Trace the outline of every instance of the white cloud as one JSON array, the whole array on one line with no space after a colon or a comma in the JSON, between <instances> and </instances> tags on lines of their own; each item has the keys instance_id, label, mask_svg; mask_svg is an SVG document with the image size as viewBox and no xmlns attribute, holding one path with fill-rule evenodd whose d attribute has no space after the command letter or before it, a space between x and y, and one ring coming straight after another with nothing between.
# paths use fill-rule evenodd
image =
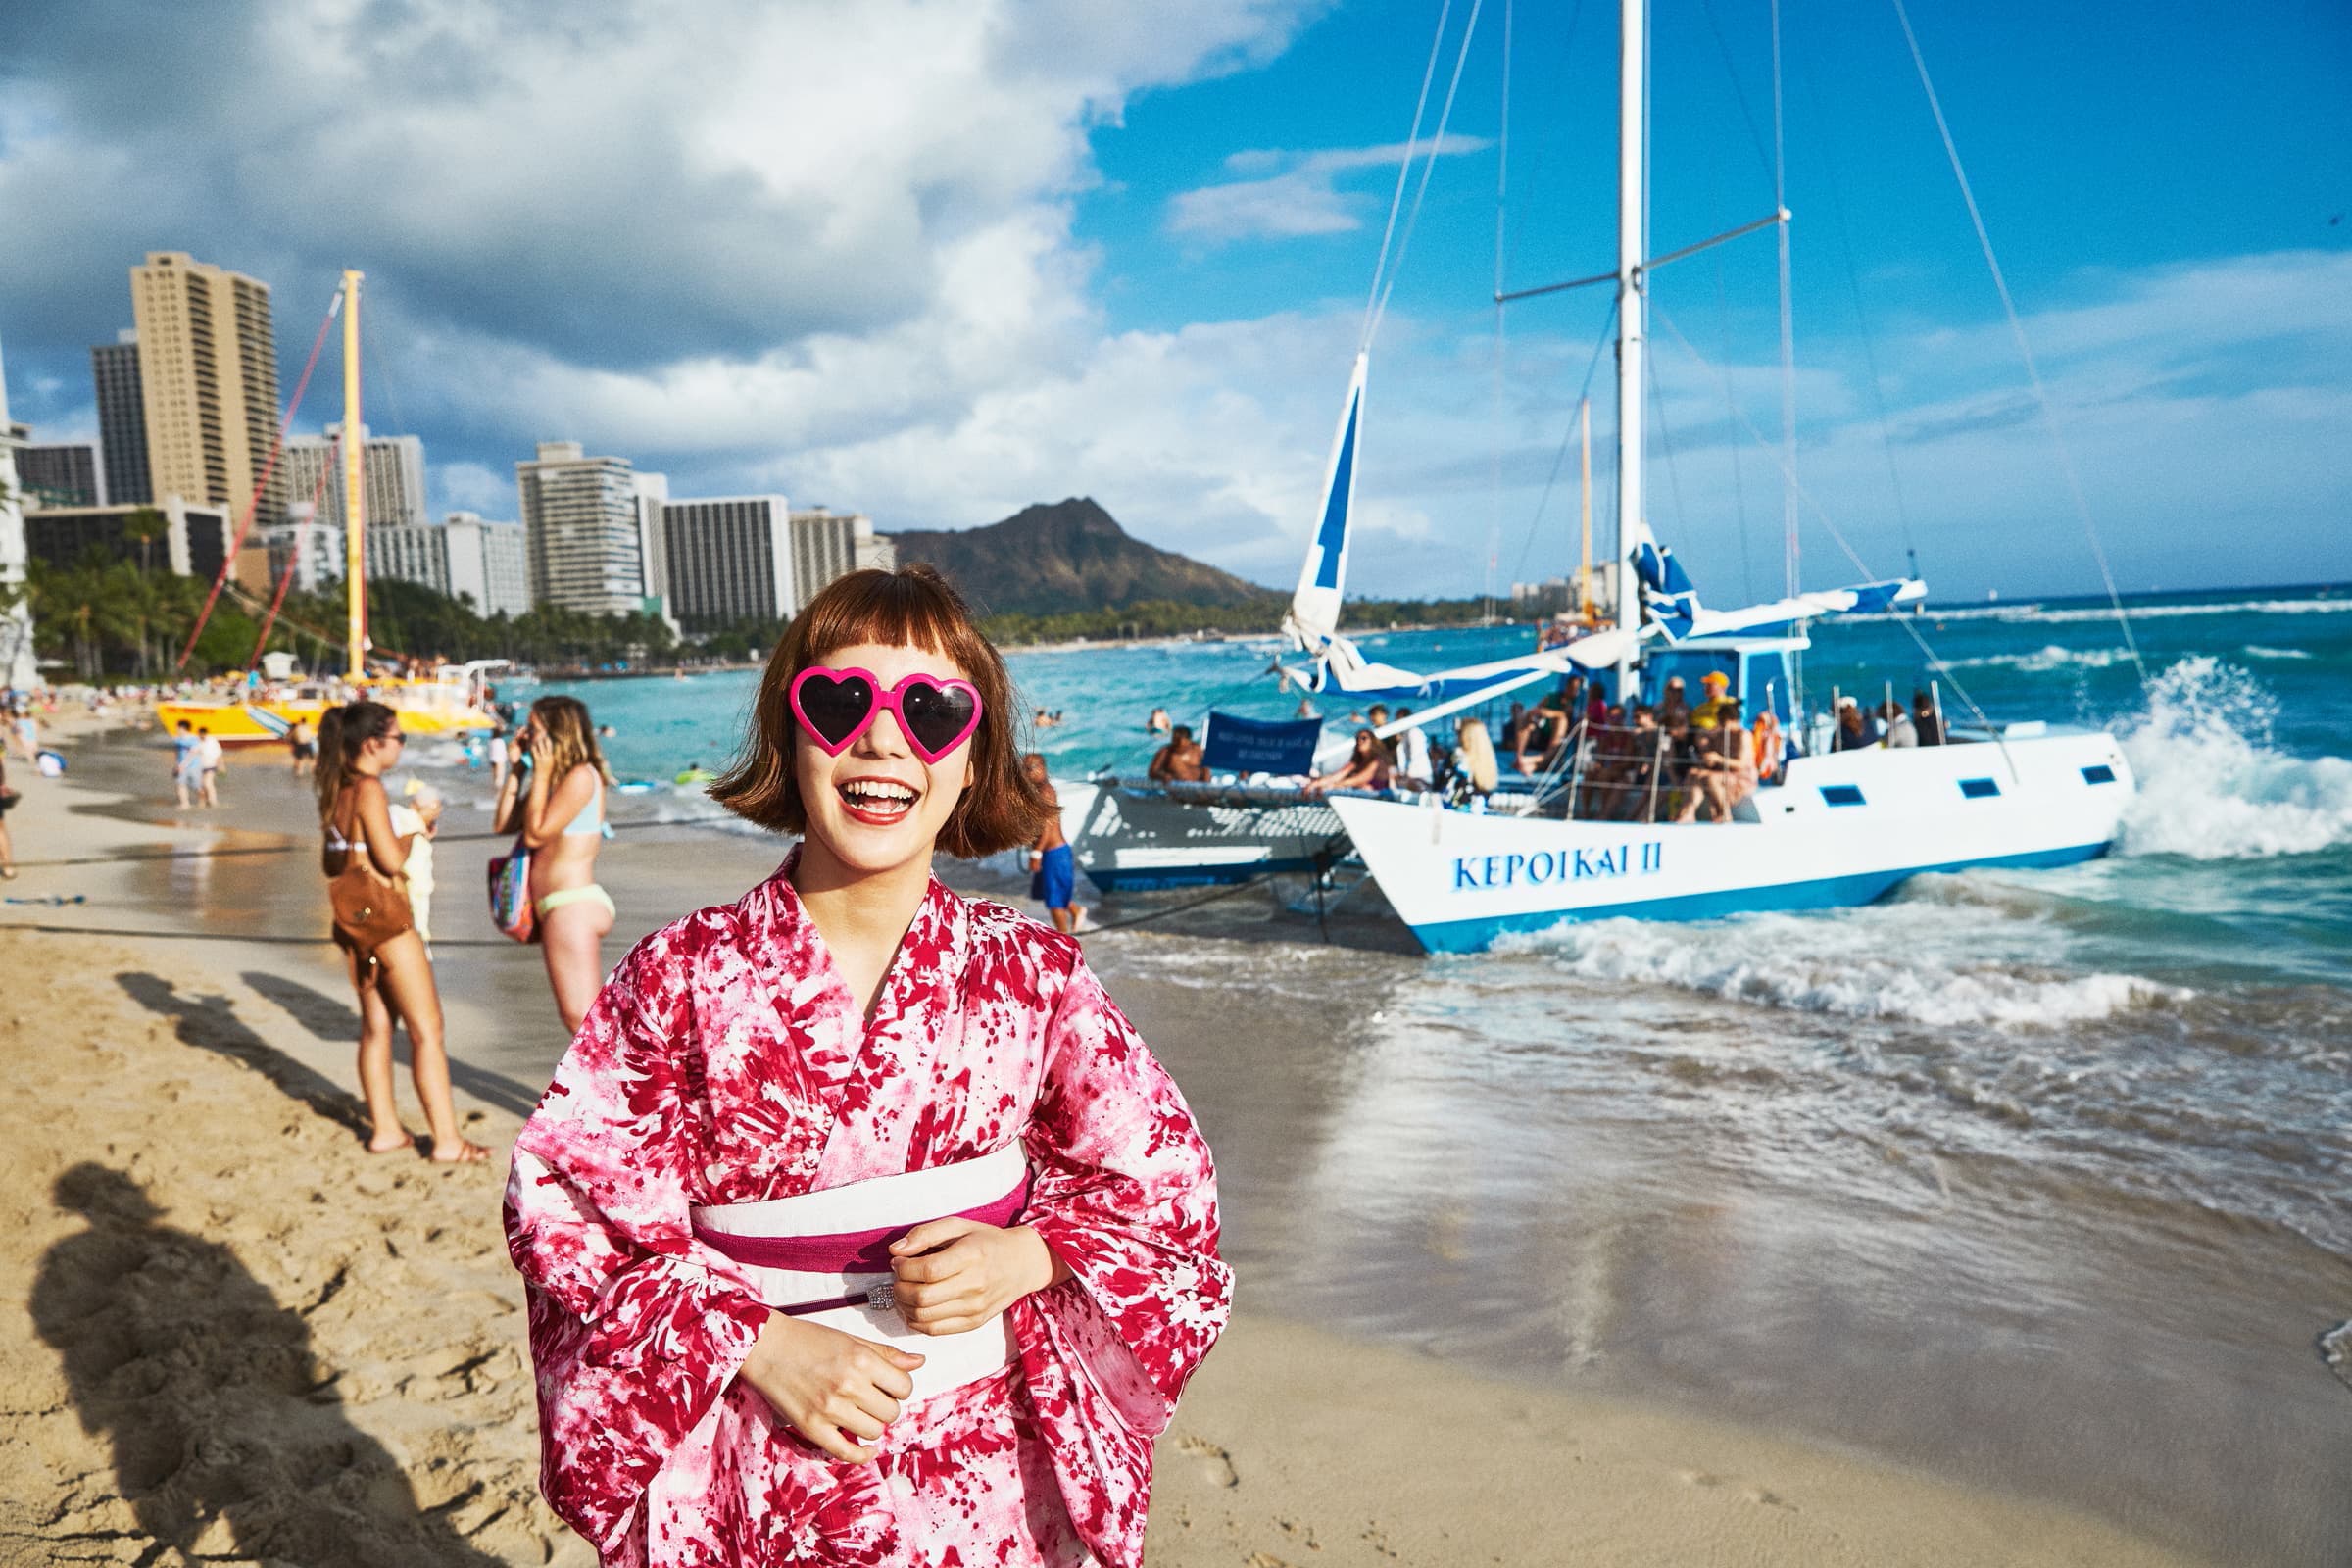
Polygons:
<instances>
[{"instance_id":1,"label":"white cloud","mask_svg":"<svg viewBox=\"0 0 2352 1568\"><path fill-rule=\"evenodd\" d=\"M1340 190L1341 176L1367 169L1395 169L1404 160L1407 144L1298 152L1247 149L1226 159L1228 172L1254 176L1180 192L1169 200L1166 225L1169 232L1218 242L1249 238L1285 238L1355 230L1386 197ZM1485 150L1492 143L1482 138L1449 133L1433 146L1423 145L1416 156L1457 157Z\"/></svg>"}]
</instances>

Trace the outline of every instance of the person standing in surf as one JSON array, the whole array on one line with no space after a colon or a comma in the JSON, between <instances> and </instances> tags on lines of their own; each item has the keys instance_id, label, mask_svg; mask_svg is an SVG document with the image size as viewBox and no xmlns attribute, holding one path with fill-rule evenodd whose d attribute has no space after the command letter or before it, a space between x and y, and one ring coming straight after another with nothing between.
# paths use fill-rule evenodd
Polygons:
<instances>
[{"instance_id":1,"label":"person standing in surf","mask_svg":"<svg viewBox=\"0 0 2352 1568\"><path fill-rule=\"evenodd\" d=\"M1180 1094L1087 966L1076 942L999 905L953 895L931 875L936 853L973 858L1033 841L1047 808L1019 770L1009 677L958 596L928 567L853 572L824 589L791 623L764 671L745 754L710 794L747 820L803 837L775 873L735 902L687 916L643 941L612 973L517 1143L505 1214L511 1252L525 1281L548 1499L609 1564L1140 1564L1154 1441L1230 1312L1211 1156Z\"/></svg>"},{"instance_id":2,"label":"person standing in surf","mask_svg":"<svg viewBox=\"0 0 2352 1568\"><path fill-rule=\"evenodd\" d=\"M516 833L531 852L530 880L538 941L564 1029L576 1033L605 977L600 944L616 920L616 906L595 877L595 863L606 834L605 790L612 781L586 707L574 697L549 696L536 700L515 741L514 764L502 786L497 811L498 831Z\"/></svg>"}]
</instances>

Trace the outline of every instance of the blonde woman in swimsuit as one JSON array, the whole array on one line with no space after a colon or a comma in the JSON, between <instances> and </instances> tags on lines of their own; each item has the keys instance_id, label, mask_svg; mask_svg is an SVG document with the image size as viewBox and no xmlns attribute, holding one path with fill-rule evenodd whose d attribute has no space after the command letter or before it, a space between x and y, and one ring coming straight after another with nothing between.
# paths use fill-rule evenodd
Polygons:
<instances>
[{"instance_id":1,"label":"blonde woman in swimsuit","mask_svg":"<svg viewBox=\"0 0 2352 1568\"><path fill-rule=\"evenodd\" d=\"M530 886L544 960L564 1028L574 1033L605 980L600 946L617 916L612 900L595 879L595 861L606 832L605 790L612 781L586 707L574 697L553 696L537 699L515 742L515 761L500 795L499 831L517 833L531 853Z\"/></svg>"}]
</instances>

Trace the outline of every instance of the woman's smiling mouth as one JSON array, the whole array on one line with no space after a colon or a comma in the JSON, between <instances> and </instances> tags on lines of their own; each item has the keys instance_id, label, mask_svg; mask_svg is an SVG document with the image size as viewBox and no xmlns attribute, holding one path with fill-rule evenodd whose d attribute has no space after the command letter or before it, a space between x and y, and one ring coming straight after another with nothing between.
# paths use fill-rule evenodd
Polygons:
<instances>
[{"instance_id":1,"label":"woman's smiling mouth","mask_svg":"<svg viewBox=\"0 0 2352 1568\"><path fill-rule=\"evenodd\" d=\"M920 790L901 780L876 776L865 776L839 781L835 787L847 812L853 819L871 825L894 825L906 818L920 799Z\"/></svg>"}]
</instances>

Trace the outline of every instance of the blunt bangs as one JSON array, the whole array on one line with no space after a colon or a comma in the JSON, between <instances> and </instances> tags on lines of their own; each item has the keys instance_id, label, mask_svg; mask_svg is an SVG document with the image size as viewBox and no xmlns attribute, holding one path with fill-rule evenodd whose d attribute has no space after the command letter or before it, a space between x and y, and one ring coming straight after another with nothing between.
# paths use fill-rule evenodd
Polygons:
<instances>
[{"instance_id":1,"label":"blunt bangs","mask_svg":"<svg viewBox=\"0 0 2352 1568\"><path fill-rule=\"evenodd\" d=\"M959 593L934 568L918 563L888 571L871 568L850 573L824 588L787 627L763 671L743 752L707 793L726 809L775 832L804 833L808 822L794 761L799 727L788 698L794 678L840 649L865 644L918 648L957 663L981 695L982 720L969 741L971 781L937 839L937 848L957 858L976 858L1036 840L1051 812L1040 791L1020 770L1015 694L1000 654L980 632Z\"/></svg>"}]
</instances>

